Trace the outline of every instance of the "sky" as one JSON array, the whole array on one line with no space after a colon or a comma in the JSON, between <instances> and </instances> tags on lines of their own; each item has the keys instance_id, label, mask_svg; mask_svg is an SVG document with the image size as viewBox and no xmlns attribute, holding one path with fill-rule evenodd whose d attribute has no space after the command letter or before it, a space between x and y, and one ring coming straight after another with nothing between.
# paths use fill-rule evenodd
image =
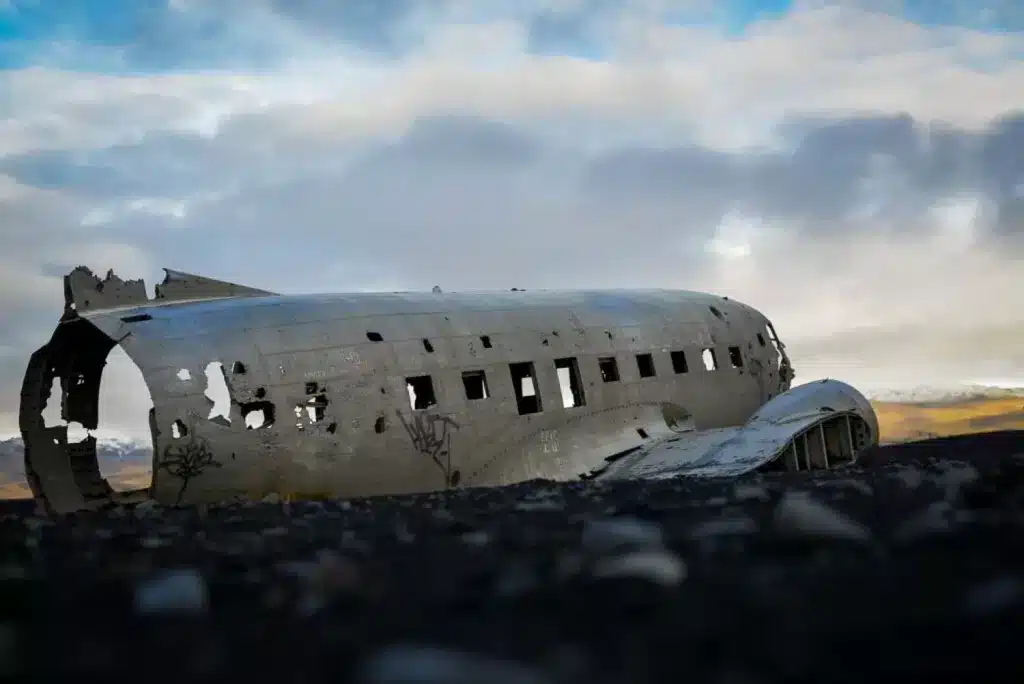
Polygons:
<instances>
[{"instance_id":1,"label":"sky","mask_svg":"<svg viewBox=\"0 0 1024 684\"><path fill-rule=\"evenodd\" d=\"M661 287L712 291L744 301L767 313L789 348L799 381L834 376L866 389L986 381L1024 384L1024 5L1016 0L349 0L0 0L0 434L16 432L17 393L29 354L47 340L62 310L61 276L78 264L147 281L150 291L167 267L285 293L352 290ZM120 355L108 365L100 418L108 430L145 433L147 400L138 371Z\"/></svg>"}]
</instances>

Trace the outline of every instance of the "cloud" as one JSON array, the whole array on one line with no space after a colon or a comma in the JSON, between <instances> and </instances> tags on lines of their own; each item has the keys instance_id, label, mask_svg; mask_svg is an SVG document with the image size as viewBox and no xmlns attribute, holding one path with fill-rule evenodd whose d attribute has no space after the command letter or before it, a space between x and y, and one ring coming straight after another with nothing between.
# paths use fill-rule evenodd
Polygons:
<instances>
[{"instance_id":1,"label":"cloud","mask_svg":"<svg viewBox=\"0 0 1024 684\"><path fill-rule=\"evenodd\" d=\"M1024 254L1024 40L1011 2L982 17L967 4L943 3L916 17L888 2L794 3L786 12L744 3L570 0L539 2L376 2L177 0L120 6L122 24L68 9L58 30L47 28L42 3L14 2L0 24L20 36L0 57L0 180L0 215L8 247L0 259L0 343L0 431L13 428L21 373L29 352L46 340L61 310L60 275L78 263L156 282L164 265L283 292L414 288L679 287L722 292L766 310L792 348L801 378L832 375L858 382L950 382L981 376L1024 377L1012 331L1024 331L1024 316L1007 303L1024 295L1018 267ZM145 427L145 418L124 418L145 392L112 393L104 421L116 428Z\"/></svg>"}]
</instances>

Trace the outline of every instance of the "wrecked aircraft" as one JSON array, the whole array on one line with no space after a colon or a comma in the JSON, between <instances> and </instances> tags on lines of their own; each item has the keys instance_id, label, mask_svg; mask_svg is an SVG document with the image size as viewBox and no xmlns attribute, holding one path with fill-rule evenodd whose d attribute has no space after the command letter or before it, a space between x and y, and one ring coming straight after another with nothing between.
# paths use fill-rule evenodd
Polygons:
<instances>
[{"instance_id":1,"label":"wrecked aircraft","mask_svg":"<svg viewBox=\"0 0 1024 684\"><path fill-rule=\"evenodd\" d=\"M828 379L792 388L793 367L770 321L756 309L724 297L689 291L648 290L385 293L288 296L171 270L150 301L142 280L124 281L109 272L103 280L81 266L65 277L65 311L50 341L32 355L23 384L20 413L27 476L33 495L53 513L98 507L118 498L99 471L93 435L69 443L68 424L97 428L100 379L108 353L119 344L142 372L152 398L153 475L148 495L167 505L276 494L304 498L362 496L505 484L536 478L596 480L680 476L732 476L759 469L812 470L848 464L878 440L878 421L868 401L850 385ZM42 416L47 402L59 400L64 424L47 427ZM48 396L58 378L62 396Z\"/></svg>"}]
</instances>

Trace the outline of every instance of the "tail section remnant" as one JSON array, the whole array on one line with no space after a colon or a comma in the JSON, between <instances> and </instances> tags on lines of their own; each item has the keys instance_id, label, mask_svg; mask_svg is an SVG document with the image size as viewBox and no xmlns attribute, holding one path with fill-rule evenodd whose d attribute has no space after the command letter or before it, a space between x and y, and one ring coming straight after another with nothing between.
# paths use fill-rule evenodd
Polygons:
<instances>
[{"instance_id":1,"label":"tail section remnant","mask_svg":"<svg viewBox=\"0 0 1024 684\"><path fill-rule=\"evenodd\" d=\"M154 300L148 298L143 279L123 280L110 270L102 280L86 267L80 265L64 278L66 309L81 314L96 310L196 300L274 295L275 293L180 271L165 269L165 277L162 283L156 285Z\"/></svg>"},{"instance_id":2,"label":"tail section remnant","mask_svg":"<svg viewBox=\"0 0 1024 684\"><path fill-rule=\"evenodd\" d=\"M98 428L98 401L100 382L107 355L118 342L89 321L106 310L154 306L179 302L275 295L270 292L165 268L166 278L155 287L156 296L150 301L143 280L123 280L110 270L102 280L86 267L80 266L64 277L65 308L59 324L49 342L32 355L22 386L19 422L25 446L26 475L34 496L49 510L66 512L103 504L111 500L113 490L101 475L97 463L97 441L90 433L79 441L71 441L68 431L70 424L78 424L88 432ZM45 406L59 402L61 422L48 426L42 416ZM150 315L141 311L120 320L131 323L148 320ZM59 380L60 396L50 396L55 379Z\"/></svg>"}]
</instances>

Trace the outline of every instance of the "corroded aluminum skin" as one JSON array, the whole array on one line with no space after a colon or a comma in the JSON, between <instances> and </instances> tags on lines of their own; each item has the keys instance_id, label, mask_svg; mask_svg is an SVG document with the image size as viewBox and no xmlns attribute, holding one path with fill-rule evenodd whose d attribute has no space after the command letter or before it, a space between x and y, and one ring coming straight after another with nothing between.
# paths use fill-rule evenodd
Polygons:
<instances>
[{"instance_id":1,"label":"corroded aluminum skin","mask_svg":"<svg viewBox=\"0 0 1024 684\"><path fill-rule=\"evenodd\" d=\"M766 317L746 304L702 292L658 290L333 294L286 296L171 270L150 301L141 282L97 277L81 267L65 278L67 310L51 341L33 355L23 388L21 417L29 480L36 497L54 511L78 510L110 501L112 494L95 467L95 443L66 444L66 426L44 427L39 416L55 374L65 382L64 419L96 427L95 401L103 359L116 342L141 369L153 401L154 476L150 494L163 503L189 503L276 494L298 497L358 496L505 484L535 478L572 479L606 472L609 461L659 443L676 444L759 418L765 424L746 434L781 435L779 416L799 415L807 402L787 396L793 370ZM509 364L532 362L542 411L520 416ZM564 408L555 360L576 359L584 405ZM429 375L437 401L420 411L410 406L406 379ZM853 389L852 410L868 428L868 442L877 441L877 425L870 407ZM462 373L486 373L488 398L468 400ZM619 379L603 381L598 359L615 358ZM705 371L700 354L710 347L717 357L718 369ZM645 378L636 356L650 354L656 374ZM274 418L254 428L250 419L257 405ZM229 401L218 407L211 388L225 384ZM684 352L689 366L680 373L671 352ZM818 388L823 397L837 394L831 385Z\"/></svg>"}]
</instances>

